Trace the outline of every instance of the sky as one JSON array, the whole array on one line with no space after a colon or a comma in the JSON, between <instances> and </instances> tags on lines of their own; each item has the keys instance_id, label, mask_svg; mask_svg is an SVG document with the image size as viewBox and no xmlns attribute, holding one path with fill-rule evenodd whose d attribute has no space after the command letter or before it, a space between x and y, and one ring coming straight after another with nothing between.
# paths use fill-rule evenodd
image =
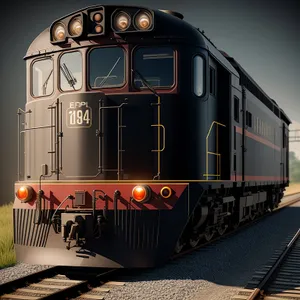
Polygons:
<instances>
[{"instance_id":1,"label":"sky","mask_svg":"<svg viewBox=\"0 0 300 300\"><path fill-rule=\"evenodd\" d=\"M203 30L216 46L235 58L257 83L261 86L264 91L280 105L292 120L300 123L300 20L300 0L273 1L263 0L193 0L177 1L138 0L126 1L118 1L123 4L140 5L156 9L168 9L181 12L187 22ZM12 0L1 3L0 9L1 13L0 22L1 34L0 61L0 132L1 153L0 158L0 203L8 202L13 200L13 184L17 176L17 107L25 108L25 63L23 59L30 44L39 33L49 26L54 20L74 11L87 6L97 4L118 4L118 2L106 1L101 2L82 0L24 1L20 3ZM300 153L300 144L292 146Z\"/></svg>"}]
</instances>

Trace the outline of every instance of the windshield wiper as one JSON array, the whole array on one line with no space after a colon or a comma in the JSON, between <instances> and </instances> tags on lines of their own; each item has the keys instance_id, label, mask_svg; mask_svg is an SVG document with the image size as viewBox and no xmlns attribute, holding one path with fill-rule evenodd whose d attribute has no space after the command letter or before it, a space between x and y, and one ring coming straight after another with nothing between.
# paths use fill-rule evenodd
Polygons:
<instances>
[{"instance_id":1,"label":"windshield wiper","mask_svg":"<svg viewBox=\"0 0 300 300\"><path fill-rule=\"evenodd\" d=\"M139 78L140 78L142 82L152 93L158 97L159 97L159 96L155 90L150 84L143 76L139 71L132 69L130 70L135 74L137 74Z\"/></svg>"},{"instance_id":2,"label":"windshield wiper","mask_svg":"<svg viewBox=\"0 0 300 300\"><path fill-rule=\"evenodd\" d=\"M120 56L116 61L115 63L108 73L103 79L100 83L99 88L103 87L102 86L106 81L110 75L117 65L121 58Z\"/></svg>"},{"instance_id":3,"label":"windshield wiper","mask_svg":"<svg viewBox=\"0 0 300 300\"><path fill-rule=\"evenodd\" d=\"M76 79L68 68L65 63L63 63L63 67L61 66L60 68L68 83L75 91L75 84L77 83L77 79Z\"/></svg>"},{"instance_id":4,"label":"windshield wiper","mask_svg":"<svg viewBox=\"0 0 300 300\"><path fill-rule=\"evenodd\" d=\"M46 95L46 91L48 83L52 73L53 73L53 69L52 69L49 75L42 86L43 88L43 95Z\"/></svg>"}]
</instances>

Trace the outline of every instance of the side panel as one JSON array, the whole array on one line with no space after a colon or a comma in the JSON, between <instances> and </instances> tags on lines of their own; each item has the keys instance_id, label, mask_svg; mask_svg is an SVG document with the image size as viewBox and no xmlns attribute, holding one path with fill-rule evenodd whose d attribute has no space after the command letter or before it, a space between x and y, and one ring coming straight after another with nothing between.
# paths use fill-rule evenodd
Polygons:
<instances>
[{"instance_id":1,"label":"side panel","mask_svg":"<svg viewBox=\"0 0 300 300\"><path fill-rule=\"evenodd\" d=\"M265 181L280 182L283 176L286 177L283 173L282 164L282 129L282 121L259 100L251 93L246 89L245 110L245 128L244 132L245 136L245 181Z\"/></svg>"},{"instance_id":2,"label":"side panel","mask_svg":"<svg viewBox=\"0 0 300 300\"><path fill-rule=\"evenodd\" d=\"M243 123L242 100L242 92L239 85L239 89L235 88L232 88L231 100L231 104L232 136L232 162L231 166L232 166L231 180L238 181L242 181L242 167L243 159L242 161L243 153L242 149L243 143Z\"/></svg>"}]
</instances>

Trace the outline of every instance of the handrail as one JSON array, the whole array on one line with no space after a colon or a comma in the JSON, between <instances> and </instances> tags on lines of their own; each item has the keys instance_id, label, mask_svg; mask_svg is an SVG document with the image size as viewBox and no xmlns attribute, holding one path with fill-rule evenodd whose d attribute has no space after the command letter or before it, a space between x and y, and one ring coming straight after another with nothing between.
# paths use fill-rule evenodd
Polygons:
<instances>
[{"instance_id":1,"label":"handrail","mask_svg":"<svg viewBox=\"0 0 300 300\"><path fill-rule=\"evenodd\" d=\"M118 182L120 179L120 173L122 169L122 152L126 151L123 149L121 149L122 145L122 129L127 127L122 123L123 119L122 110L123 106L128 104L127 102L123 102L118 106L108 106L100 107L99 110L99 116L100 118L101 111L105 109L117 108L118 118L118 142L117 140L118 150L117 156L118 160L118 170L117 168ZM103 165L99 166L100 172L103 168ZM99 128L99 133L100 131L100 127ZM100 126L100 122L99 125Z\"/></svg>"},{"instance_id":2,"label":"handrail","mask_svg":"<svg viewBox=\"0 0 300 300\"><path fill-rule=\"evenodd\" d=\"M206 173L202 175L205 176L207 181L209 176L214 177L220 177L221 175L221 155L219 152L219 147L218 142L219 138L218 134L218 127L221 126L225 127L227 126L223 124L216 121L213 121L208 131L206 138ZM212 129L215 124L216 124L216 152L209 151L208 146L208 142ZM209 155L215 155L217 160L217 168L216 173L218 174L209 174Z\"/></svg>"},{"instance_id":3,"label":"handrail","mask_svg":"<svg viewBox=\"0 0 300 300\"><path fill-rule=\"evenodd\" d=\"M24 115L33 112L30 110L26 111L22 110L24 109L18 108L17 112L18 118L18 139L17 143L18 147L18 160L17 164L18 172L18 181L20 181L20 175L21 177L20 170L21 152L20 149L20 142L21 128L20 119L22 114Z\"/></svg>"},{"instance_id":4,"label":"handrail","mask_svg":"<svg viewBox=\"0 0 300 300\"><path fill-rule=\"evenodd\" d=\"M165 149L166 142L166 132L165 128L161 123L161 98L159 95L155 94L157 98L157 103L151 104L153 105L157 105L157 124L152 124L151 127L157 127L157 149L152 150L152 152L156 152L157 154L157 174L152 178L155 179L160 179L161 167L161 151L162 153ZM163 130L163 144L161 149L161 143L160 128L164 129Z\"/></svg>"},{"instance_id":5,"label":"handrail","mask_svg":"<svg viewBox=\"0 0 300 300\"><path fill-rule=\"evenodd\" d=\"M163 130L163 145L162 149L152 150L150 151L155 152L163 152L165 149L165 127L161 124L154 124L150 126L153 127L161 127Z\"/></svg>"}]
</instances>

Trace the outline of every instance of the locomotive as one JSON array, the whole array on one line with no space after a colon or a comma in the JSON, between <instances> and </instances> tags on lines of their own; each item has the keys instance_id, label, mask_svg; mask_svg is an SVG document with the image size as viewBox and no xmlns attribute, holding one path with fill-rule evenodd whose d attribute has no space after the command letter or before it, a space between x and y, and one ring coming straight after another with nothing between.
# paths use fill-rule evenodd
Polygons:
<instances>
[{"instance_id":1,"label":"locomotive","mask_svg":"<svg viewBox=\"0 0 300 300\"><path fill-rule=\"evenodd\" d=\"M243 222L250 221L278 206L289 182L288 145L288 127L291 121L277 103L266 94L234 58L219 49L198 29L183 20L183 15L177 12L132 6L94 5L71 13L55 21L32 41L25 57L27 86L25 110L18 109L19 134L18 139L18 180L15 184L14 219L14 239L17 261L38 264L91 267L126 268L153 267L165 263L174 253L179 253L185 247L194 247L202 240L210 241L215 235L223 235L229 228L236 228Z\"/></svg>"}]
</instances>

